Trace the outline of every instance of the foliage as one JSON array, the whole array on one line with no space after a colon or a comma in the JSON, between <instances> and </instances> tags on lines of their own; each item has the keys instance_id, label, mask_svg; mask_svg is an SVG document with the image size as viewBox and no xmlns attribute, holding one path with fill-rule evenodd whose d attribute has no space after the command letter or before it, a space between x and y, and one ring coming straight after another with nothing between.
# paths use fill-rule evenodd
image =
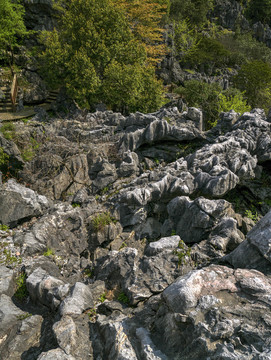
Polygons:
<instances>
[{"instance_id":1,"label":"foliage","mask_svg":"<svg viewBox=\"0 0 271 360\"><path fill-rule=\"evenodd\" d=\"M236 35L237 33L229 32L226 34L224 34L219 37L219 40L223 45L230 53L230 56L228 60L228 64L232 66L236 64L241 66L245 61L261 60L265 62L271 62L271 49L263 43L256 40L251 33L248 33Z\"/></svg>"},{"instance_id":2,"label":"foliage","mask_svg":"<svg viewBox=\"0 0 271 360\"><path fill-rule=\"evenodd\" d=\"M44 253L42 254L45 256L50 256L55 255L55 251L52 249L48 247Z\"/></svg>"},{"instance_id":3,"label":"foliage","mask_svg":"<svg viewBox=\"0 0 271 360\"><path fill-rule=\"evenodd\" d=\"M106 299L106 292L104 292L104 294L103 292L99 298L99 302L103 303Z\"/></svg>"},{"instance_id":4,"label":"foliage","mask_svg":"<svg viewBox=\"0 0 271 360\"><path fill-rule=\"evenodd\" d=\"M14 139L16 135L15 134L15 127L13 123L6 123L1 126L0 130L5 138L5 139L9 140L13 140Z\"/></svg>"},{"instance_id":5,"label":"foliage","mask_svg":"<svg viewBox=\"0 0 271 360\"><path fill-rule=\"evenodd\" d=\"M191 257L191 249L185 245L186 244L182 241L184 240L180 240L178 245L178 249L174 250L173 253L175 255L177 255L178 259L178 267L183 266L181 265L186 265L188 261Z\"/></svg>"},{"instance_id":6,"label":"foliage","mask_svg":"<svg viewBox=\"0 0 271 360\"><path fill-rule=\"evenodd\" d=\"M271 0L250 0L248 4L247 10L246 12L248 16L252 21L253 23L259 21L265 24L271 25Z\"/></svg>"},{"instance_id":7,"label":"foliage","mask_svg":"<svg viewBox=\"0 0 271 360\"><path fill-rule=\"evenodd\" d=\"M9 230L9 226L2 224L0 224L0 229L1 231L5 231Z\"/></svg>"},{"instance_id":8,"label":"foliage","mask_svg":"<svg viewBox=\"0 0 271 360\"><path fill-rule=\"evenodd\" d=\"M95 321L97 315L97 311L96 308L92 308L88 310L87 313L89 317L90 322L91 321Z\"/></svg>"},{"instance_id":9,"label":"foliage","mask_svg":"<svg viewBox=\"0 0 271 360\"><path fill-rule=\"evenodd\" d=\"M181 19L181 20L173 22L174 36L174 43L177 53L181 55L185 55L187 56L196 48L198 41L197 37L195 33L195 28L191 28L191 24L187 20Z\"/></svg>"},{"instance_id":10,"label":"foliage","mask_svg":"<svg viewBox=\"0 0 271 360\"><path fill-rule=\"evenodd\" d=\"M72 207L74 208L79 207L81 207L81 204L77 203L72 203Z\"/></svg>"},{"instance_id":11,"label":"foliage","mask_svg":"<svg viewBox=\"0 0 271 360\"><path fill-rule=\"evenodd\" d=\"M32 314L27 312L21 315L18 315L17 318L19 320L24 320L32 316Z\"/></svg>"},{"instance_id":12,"label":"foliage","mask_svg":"<svg viewBox=\"0 0 271 360\"><path fill-rule=\"evenodd\" d=\"M200 68L202 65L205 68L213 68L228 64L228 60L230 56L230 53L219 40L215 39L215 38L203 36L196 44L182 59L182 63L191 65L189 66Z\"/></svg>"},{"instance_id":13,"label":"foliage","mask_svg":"<svg viewBox=\"0 0 271 360\"><path fill-rule=\"evenodd\" d=\"M92 225L95 231L98 231L96 232L103 230L105 226L110 224L111 223L116 221L110 214L109 212L106 212L99 214L92 218Z\"/></svg>"},{"instance_id":14,"label":"foliage","mask_svg":"<svg viewBox=\"0 0 271 360\"><path fill-rule=\"evenodd\" d=\"M237 74L234 79L234 83L236 87L243 91L248 102L253 108L256 107L264 108L267 112L270 106L271 96L271 65L262 61L256 60L244 64L241 68Z\"/></svg>"},{"instance_id":15,"label":"foliage","mask_svg":"<svg viewBox=\"0 0 271 360\"><path fill-rule=\"evenodd\" d=\"M169 6L169 0L147 0L143 1L139 0L115 0L117 6L119 6L125 13L133 33L136 39L143 44L146 50L149 63L155 63L159 62L166 52L166 48L162 40L162 37L164 30L161 26L161 22Z\"/></svg>"},{"instance_id":16,"label":"foliage","mask_svg":"<svg viewBox=\"0 0 271 360\"><path fill-rule=\"evenodd\" d=\"M120 294L118 296L118 301L119 301L124 304L129 304L129 299L124 292L120 292Z\"/></svg>"},{"instance_id":17,"label":"foliage","mask_svg":"<svg viewBox=\"0 0 271 360\"><path fill-rule=\"evenodd\" d=\"M9 155L7 155L4 151L2 147L0 147L0 170L3 166L7 166L7 165L9 161Z\"/></svg>"},{"instance_id":18,"label":"foliage","mask_svg":"<svg viewBox=\"0 0 271 360\"><path fill-rule=\"evenodd\" d=\"M243 95L239 90L235 89L231 89L223 90L218 83L213 83L209 84L195 80L190 80L185 83L185 87L181 87L177 89L177 92L183 96L187 102L188 106L200 107L202 109L204 117L206 130L207 130L216 125L219 115L221 111L228 111L232 109L238 112L248 111L249 109Z\"/></svg>"},{"instance_id":19,"label":"foliage","mask_svg":"<svg viewBox=\"0 0 271 360\"><path fill-rule=\"evenodd\" d=\"M255 222L259 221L259 216L257 212L257 211L246 210L245 212L245 216L254 221Z\"/></svg>"},{"instance_id":20,"label":"foliage","mask_svg":"<svg viewBox=\"0 0 271 360\"><path fill-rule=\"evenodd\" d=\"M249 106L244 98L244 94L239 90L235 88L228 88L227 90L220 93L219 96L219 107L218 112L226 112L232 109L241 114L243 114L243 113L251 110Z\"/></svg>"},{"instance_id":21,"label":"foliage","mask_svg":"<svg viewBox=\"0 0 271 360\"><path fill-rule=\"evenodd\" d=\"M175 20L184 19L189 19L193 25L194 24L198 26L202 26L207 20L207 15L209 11L213 8L213 0L171 0L170 13L170 18Z\"/></svg>"},{"instance_id":22,"label":"foliage","mask_svg":"<svg viewBox=\"0 0 271 360\"><path fill-rule=\"evenodd\" d=\"M128 21L124 10L115 4L115 0L72 0L66 3L66 7L62 9L62 15L59 26L59 31L43 32L41 39L47 48L41 58L45 77L51 86L57 87L63 85L67 88L69 94L77 100L80 105L92 106L99 102L103 102L114 110L125 112L137 110L144 111L153 111L161 105L162 99L162 83L158 82L153 71L147 63L147 56L145 48L142 43L137 40Z\"/></svg>"},{"instance_id":23,"label":"foliage","mask_svg":"<svg viewBox=\"0 0 271 360\"><path fill-rule=\"evenodd\" d=\"M14 294L14 297L19 300L22 301L28 296L28 291L26 285L26 274L23 272L22 272L17 276L16 281L16 290Z\"/></svg>"},{"instance_id":24,"label":"foliage","mask_svg":"<svg viewBox=\"0 0 271 360\"><path fill-rule=\"evenodd\" d=\"M0 264L4 264L7 266L12 267L16 267L16 265L20 264L22 261L21 257L14 256L11 251L12 250L7 249L8 243L5 242L0 244ZM8 230L8 228L6 225L2 225L4 231Z\"/></svg>"},{"instance_id":25,"label":"foliage","mask_svg":"<svg viewBox=\"0 0 271 360\"><path fill-rule=\"evenodd\" d=\"M10 67L13 62L13 52L14 48L18 45L18 40L26 34L26 30L23 19L24 15L24 7L17 2L10 0L1 0L0 4L0 57L3 56L9 61ZM9 52L11 55L10 57Z\"/></svg>"}]
</instances>

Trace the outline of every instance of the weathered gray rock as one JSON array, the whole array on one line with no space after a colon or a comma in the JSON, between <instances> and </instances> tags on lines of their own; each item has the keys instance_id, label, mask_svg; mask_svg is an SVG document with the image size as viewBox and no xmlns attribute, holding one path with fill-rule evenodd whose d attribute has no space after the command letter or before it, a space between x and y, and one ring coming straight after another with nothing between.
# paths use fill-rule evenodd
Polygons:
<instances>
[{"instance_id":1,"label":"weathered gray rock","mask_svg":"<svg viewBox=\"0 0 271 360\"><path fill-rule=\"evenodd\" d=\"M12 170L17 171L23 167L24 163L23 158L22 160L21 154L17 146L13 141L5 139L5 138L1 132L0 133L0 147L3 148L4 153L9 156L8 161L9 159L8 165L12 167L11 168Z\"/></svg>"},{"instance_id":2,"label":"weathered gray rock","mask_svg":"<svg viewBox=\"0 0 271 360\"><path fill-rule=\"evenodd\" d=\"M150 144L155 142L164 141L184 141L191 140L197 138L201 138L200 132L196 128L186 127L180 128L173 126L169 125L167 121L163 120L154 120L144 129L137 130L134 132L126 133L121 140L120 147L121 151L134 151L144 144Z\"/></svg>"},{"instance_id":3,"label":"weathered gray rock","mask_svg":"<svg viewBox=\"0 0 271 360\"><path fill-rule=\"evenodd\" d=\"M95 329L99 334L101 339L100 341L100 345L96 351L96 355L94 347L94 356L100 357L102 359L110 359L115 360L119 359L126 360L137 360L138 358L136 354L132 344L128 336L128 330L125 321L125 317L123 317L117 321L110 321L108 322L104 316L98 316L97 323Z\"/></svg>"},{"instance_id":4,"label":"weathered gray rock","mask_svg":"<svg viewBox=\"0 0 271 360\"><path fill-rule=\"evenodd\" d=\"M0 222L7 225L11 226L15 226L19 222L35 216L39 216L43 214L49 207L50 203L46 197L38 194L32 190L22 185L17 183L13 180L9 180L8 182L4 184L0 190Z\"/></svg>"},{"instance_id":5,"label":"weathered gray rock","mask_svg":"<svg viewBox=\"0 0 271 360\"><path fill-rule=\"evenodd\" d=\"M175 249L178 247L179 241L182 239L178 236L171 236L169 237L164 237L157 241L149 243L145 251L146 255L152 256L157 254L166 250L170 250Z\"/></svg>"},{"instance_id":6,"label":"weathered gray rock","mask_svg":"<svg viewBox=\"0 0 271 360\"><path fill-rule=\"evenodd\" d=\"M18 320L18 317L23 315L24 313L22 310L15 306L10 297L4 294L0 295L0 329L0 352L2 352L2 350L5 346L6 341L8 341L10 337L14 336L16 332L16 328L15 326Z\"/></svg>"},{"instance_id":7,"label":"weathered gray rock","mask_svg":"<svg viewBox=\"0 0 271 360\"><path fill-rule=\"evenodd\" d=\"M112 251L105 257L98 260L94 271L96 278L105 281L107 288L112 289L117 286L121 288L127 296L131 304L136 304L140 301L148 299L153 295L161 292L176 278L181 274L188 272L193 267L190 263L190 259L184 259L183 264L178 264L179 260L178 256L172 251L166 249L162 252L158 252L157 256L146 256L140 257L137 249L127 248L123 248L120 252ZM178 249L178 243L175 250Z\"/></svg>"},{"instance_id":8,"label":"weathered gray rock","mask_svg":"<svg viewBox=\"0 0 271 360\"><path fill-rule=\"evenodd\" d=\"M253 325L259 316L266 317L265 312L269 305L271 285L269 280L261 273L254 270L249 271L240 269L234 270L219 266L211 266L201 270L196 270L180 278L163 292L162 297L166 306L162 305L156 317L154 334L157 330L157 335L166 337L167 341L160 347L169 357L177 353L180 359L198 359L217 358L218 354L238 354L238 358L254 359L255 347L259 354L267 351L268 347L269 325L265 324L260 330ZM255 317L250 315L255 311L258 313ZM223 337L223 352L220 342ZM261 305L256 301L261 298ZM249 320L245 317L250 314ZM249 342L244 340L249 338ZM235 357L225 357L230 359Z\"/></svg>"},{"instance_id":9,"label":"weathered gray rock","mask_svg":"<svg viewBox=\"0 0 271 360\"><path fill-rule=\"evenodd\" d=\"M270 273L271 267L270 244L271 224L271 211L259 221L247 235L246 240L241 243L234 251L226 256L225 259L227 261L235 267L246 268L252 268L260 270L266 273Z\"/></svg>"},{"instance_id":10,"label":"weathered gray rock","mask_svg":"<svg viewBox=\"0 0 271 360\"><path fill-rule=\"evenodd\" d=\"M126 153L124 153L123 160L119 167L118 172L120 177L127 177L138 173L139 170L138 165L139 167L139 162L138 155L134 152L129 151Z\"/></svg>"},{"instance_id":11,"label":"weathered gray rock","mask_svg":"<svg viewBox=\"0 0 271 360\"><path fill-rule=\"evenodd\" d=\"M58 348L58 349L49 350L48 352L44 352L36 359L39 360L76 360L73 356L69 355L66 354L62 349Z\"/></svg>"},{"instance_id":12,"label":"weathered gray rock","mask_svg":"<svg viewBox=\"0 0 271 360\"><path fill-rule=\"evenodd\" d=\"M119 222L115 223L111 223L107 225L106 225L100 229L95 229L92 223L90 224L89 231L89 245L88 247L90 251L94 251L98 246L108 244L118 237L118 235L122 232L122 228Z\"/></svg>"},{"instance_id":13,"label":"weathered gray rock","mask_svg":"<svg viewBox=\"0 0 271 360\"><path fill-rule=\"evenodd\" d=\"M65 299L63 301L60 305L60 312L61 316L70 315L79 315L85 310L93 307L94 305L92 293L90 288L86 285L78 282L71 288L71 292L69 296Z\"/></svg>"},{"instance_id":14,"label":"weathered gray rock","mask_svg":"<svg viewBox=\"0 0 271 360\"><path fill-rule=\"evenodd\" d=\"M53 277L49 275L46 271L41 268L37 268L26 280L26 285L31 298L35 302L39 302L46 306L50 307L53 310L57 309L61 301L68 295L70 286L59 279Z\"/></svg>"},{"instance_id":15,"label":"weathered gray rock","mask_svg":"<svg viewBox=\"0 0 271 360\"><path fill-rule=\"evenodd\" d=\"M70 205L58 204L51 212L51 214L44 215L39 221L35 223L31 229L21 234L15 235L15 243L21 246L23 253L31 255L37 253L41 254L45 252L48 247L56 253L63 256L77 256L86 249L88 245L87 240L87 230L84 221L84 217L79 207L74 208Z\"/></svg>"},{"instance_id":16,"label":"weathered gray rock","mask_svg":"<svg viewBox=\"0 0 271 360\"><path fill-rule=\"evenodd\" d=\"M40 336L41 338L43 320L42 316L29 314L27 313L17 317L17 323L15 327L16 332L12 338L9 338L4 347L1 351L1 356L7 360L20 359L23 353L27 360L36 356L40 353L39 349L41 345ZM47 345L51 344L50 343L49 335L47 338ZM25 319L19 320L25 316ZM32 347L32 352L30 351Z\"/></svg>"},{"instance_id":17,"label":"weathered gray rock","mask_svg":"<svg viewBox=\"0 0 271 360\"><path fill-rule=\"evenodd\" d=\"M14 283L14 274L13 270L6 267L7 266L0 265L0 294L5 294L11 296L13 292L15 284Z\"/></svg>"},{"instance_id":18,"label":"weathered gray rock","mask_svg":"<svg viewBox=\"0 0 271 360\"><path fill-rule=\"evenodd\" d=\"M138 328L137 330L136 328L136 335L137 337L140 341L141 351L140 356L145 360L167 360L168 358L159 350L157 350L151 339L150 334L146 329L142 328Z\"/></svg>"},{"instance_id":19,"label":"weathered gray rock","mask_svg":"<svg viewBox=\"0 0 271 360\"><path fill-rule=\"evenodd\" d=\"M92 359L93 352L89 335L89 318L86 314L85 317L81 316L74 321L70 316L64 316L57 322L53 326L53 331L56 338L59 346L65 353L65 354L70 355L77 359L87 360Z\"/></svg>"},{"instance_id":20,"label":"weathered gray rock","mask_svg":"<svg viewBox=\"0 0 271 360\"><path fill-rule=\"evenodd\" d=\"M178 197L169 202L167 209L168 209L169 219L164 224L162 231L162 235L168 235L173 231L180 236L183 241L187 243L191 242L195 243L207 238L209 233L219 220L231 211L231 206L226 200L210 200L200 197L193 201L192 201L187 197Z\"/></svg>"},{"instance_id":21,"label":"weathered gray rock","mask_svg":"<svg viewBox=\"0 0 271 360\"><path fill-rule=\"evenodd\" d=\"M72 318L68 316L65 316L59 321L53 325L53 330L59 345L61 349L65 351L66 354L71 354L71 353L77 345L77 339L76 326Z\"/></svg>"}]
</instances>

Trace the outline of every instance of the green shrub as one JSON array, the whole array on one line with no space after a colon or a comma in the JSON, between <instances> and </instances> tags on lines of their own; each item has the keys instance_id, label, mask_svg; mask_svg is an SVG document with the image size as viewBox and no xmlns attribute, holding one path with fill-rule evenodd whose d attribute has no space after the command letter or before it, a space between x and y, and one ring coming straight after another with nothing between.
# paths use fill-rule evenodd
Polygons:
<instances>
[{"instance_id":1,"label":"green shrub","mask_svg":"<svg viewBox=\"0 0 271 360\"><path fill-rule=\"evenodd\" d=\"M3 148L1 146L0 149L0 171L2 167L6 167L8 165L9 159L9 155L8 155L5 153Z\"/></svg>"},{"instance_id":2,"label":"green shrub","mask_svg":"<svg viewBox=\"0 0 271 360\"><path fill-rule=\"evenodd\" d=\"M42 254L45 256L50 256L55 255L55 251L52 249L48 247L44 253Z\"/></svg>"},{"instance_id":3,"label":"green shrub","mask_svg":"<svg viewBox=\"0 0 271 360\"><path fill-rule=\"evenodd\" d=\"M252 21L254 23L259 21L265 24L271 25L271 0L250 0L248 3L248 8L247 6L246 14Z\"/></svg>"},{"instance_id":4,"label":"green shrub","mask_svg":"<svg viewBox=\"0 0 271 360\"><path fill-rule=\"evenodd\" d=\"M2 224L0 224L0 229L1 231L5 231L9 230L9 226Z\"/></svg>"},{"instance_id":5,"label":"green shrub","mask_svg":"<svg viewBox=\"0 0 271 360\"><path fill-rule=\"evenodd\" d=\"M256 60L244 64L238 73L234 78L234 85L244 93L247 100L249 104L253 107L259 107L264 109L268 111L271 101L271 65L262 61Z\"/></svg>"},{"instance_id":6,"label":"green shrub","mask_svg":"<svg viewBox=\"0 0 271 360\"><path fill-rule=\"evenodd\" d=\"M28 295L28 291L26 285L26 274L23 272L22 272L17 276L16 281L16 290L14 294L14 297L19 300L22 301L26 299Z\"/></svg>"},{"instance_id":7,"label":"green shrub","mask_svg":"<svg viewBox=\"0 0 271 360\"><path fill-rule=\"evenodd\" d=\"M170 13L170 18L175 20L184 19L189 19L193 25L194 24L198 26L202 26L207 20L207 15L209 11L213 8L213 0L171 0Z\"/></svg>"},{"instance_id":8,"label":"green shrub","mask_svg":"<svg viewBox=\"0 0 271 360\"><path fill-rule=\"evenodd\" d=\"M124 304L129 304L129 299L124 292L121 292L118 296L118 301L119 301Z\"/></svg>"},{"instance_id":9,"label":"green shrub","mask_svg":"<svg viewBox=\"0 0 271 360\"><path fill-rule=\"evenodd\" d=\"M228 62L229 66L239 65L241 66L244 62L248 61L259 60L266 62L271 62L271 49L263 43L256 40L253 35L249 33L236 35L234 32L229 32L220 36L219 40L224 47L229 51L230 55Z\"/></svg>"},{"instance_id":10,"label":"green shrub","mask_svg":"<svg viewBox=\"0 0 271 360\"><path fill-rule=\"evenodd\" d=\"M150 66L146 49L152 44L139 42L131 28L138 27L135 20L132 27L125 13L113 1L105 0L70 0L62 7L58 30L42 32L41 40L46 49L41 58L41 63L45 79L54 87L65 86L69 94L82 106L92 107L99 102L105 103L110 109L124 113L138 110L144 112L156 111L163 103L163 89L162 82L156 79L154 67ZM157 32L157 27L152 29L151 34ZM155 41L157 46L159 41Z\"/></svg>"},{"instance_id":11,"label":"green shrub","mask_svg":"<svg viewBox=\"0 0 271 360\"><path fill-rule=\"evenodd\" d=\"M116 222L116 220L111 216L109 212L106 212L99 214L94 217L91 222L94 229L94 230L98 232L99 231L103 230L106 225L108 225L113 222Z\"/></svg>"},{"instance_id":12,"label":"green shrub","mask_svg":"<svg viewBox=\"0 0 271 360\"><path fill-rule=\"evenodd\" d=\"M241 113L250 109L246 102L244 98L242 93L237 89L231 89L223 90L221 86L217 83L213 83L209 84L195 80L190 80L185 83L185 87L181 87L176 90L176 92L182 95L187 103L189 107L197 107L202 109L204 118L205 125L206 131L216 125L219 115L221 111L228 111L232 109L236 111Z\"/></svg>"},{"instance_id":13,"label":"green shrub","mask_svg":"<svg viewBox=\"0 0 271 360\"><path fill-rule=\"evenodd\" d=\"M203 66L206 70L211 69L218 67L225 66L229 63L230 53L219 40L215 39L215 38L203 36L198 40L197 45L190 49L189 53L185 55L182 59L182 63L190 66L199 68Z\"/></svg>"},{"instance_id":14,"label":"green shrub","mask_svg":"<svg viewBox=\"0 0 271 360\"><path fill-rule=\"evenodd\" d=\"M5 138L8 140L13 140L15 137L15 127L13 123L6 123L1 126L0 130Z\"/></svg>"},{"instance_id":15,"label":"green shrub","mask_svg":"<svg viewBox=\"0 0 271 360\"><path fill-rule=\"evenodd\" d=\"M184 240L180 240L178 245L178 249L174 250L173 253L175 255L177 255L178 259L178 267L183 266L181 265L186 265L187 263L191 258L191 249L185 245L186 244L182 241Z\"/></svg>"},{"instance_id":16,"label":"green shrub","mask_svg":"<svg viewBox=\"0 0 271 360\"><path fill-rule=\"evenodd\" d=\"M251 110L251 108L247 103L247 102L244 97L244 93L243 93L239 90L235 88L228 88L228 89L224 91L219 94L219 113L222 112L226 112L232 109L241 114L243 114L243 113Z\"/></svg>"}]
</instances>

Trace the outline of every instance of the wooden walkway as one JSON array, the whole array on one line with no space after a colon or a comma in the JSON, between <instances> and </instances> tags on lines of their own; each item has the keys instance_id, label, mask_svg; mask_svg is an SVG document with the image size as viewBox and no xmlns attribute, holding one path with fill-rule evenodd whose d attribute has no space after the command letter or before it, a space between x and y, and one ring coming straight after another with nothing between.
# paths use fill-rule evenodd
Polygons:
<instances>
[{"instance_id":1,"label":"wooden walkway","mask_svg":"<svg viewBox=\"0 0 271 360\"><path fill-rule=\"evenodd\" d=\"M36 110L35 112L34 107L30 107L18 112L14 112L0 113L0 122L21 120L21 119L30 117L35 115L36 114ZM51 109L51 104L43 104L35 106L35 108L38 107L42 108L47 111Z\"/></svg>"}]
</instances>

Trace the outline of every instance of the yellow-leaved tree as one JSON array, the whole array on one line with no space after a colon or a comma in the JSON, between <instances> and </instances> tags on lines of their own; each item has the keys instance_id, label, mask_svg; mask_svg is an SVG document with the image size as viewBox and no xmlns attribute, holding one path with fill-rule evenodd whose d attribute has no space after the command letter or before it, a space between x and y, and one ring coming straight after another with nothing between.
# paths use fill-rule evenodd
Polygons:
<instances>
[{"instance_id":1,"label":"yellow-leaved tree","mask_svg":"<svg viewBox=\"0 0 271 360\"><path fill-rule=\"evenodd\" d=\"M117 6L122 9L125 13L132 31L137 40L143 44L146 50L149 63L153 65L158 63L166 53L167 49L164 41L163 40L163 34L165 30L162 26L162 22L169 9L169 0L114 0Z\"/></svg>"}]
</instances>

